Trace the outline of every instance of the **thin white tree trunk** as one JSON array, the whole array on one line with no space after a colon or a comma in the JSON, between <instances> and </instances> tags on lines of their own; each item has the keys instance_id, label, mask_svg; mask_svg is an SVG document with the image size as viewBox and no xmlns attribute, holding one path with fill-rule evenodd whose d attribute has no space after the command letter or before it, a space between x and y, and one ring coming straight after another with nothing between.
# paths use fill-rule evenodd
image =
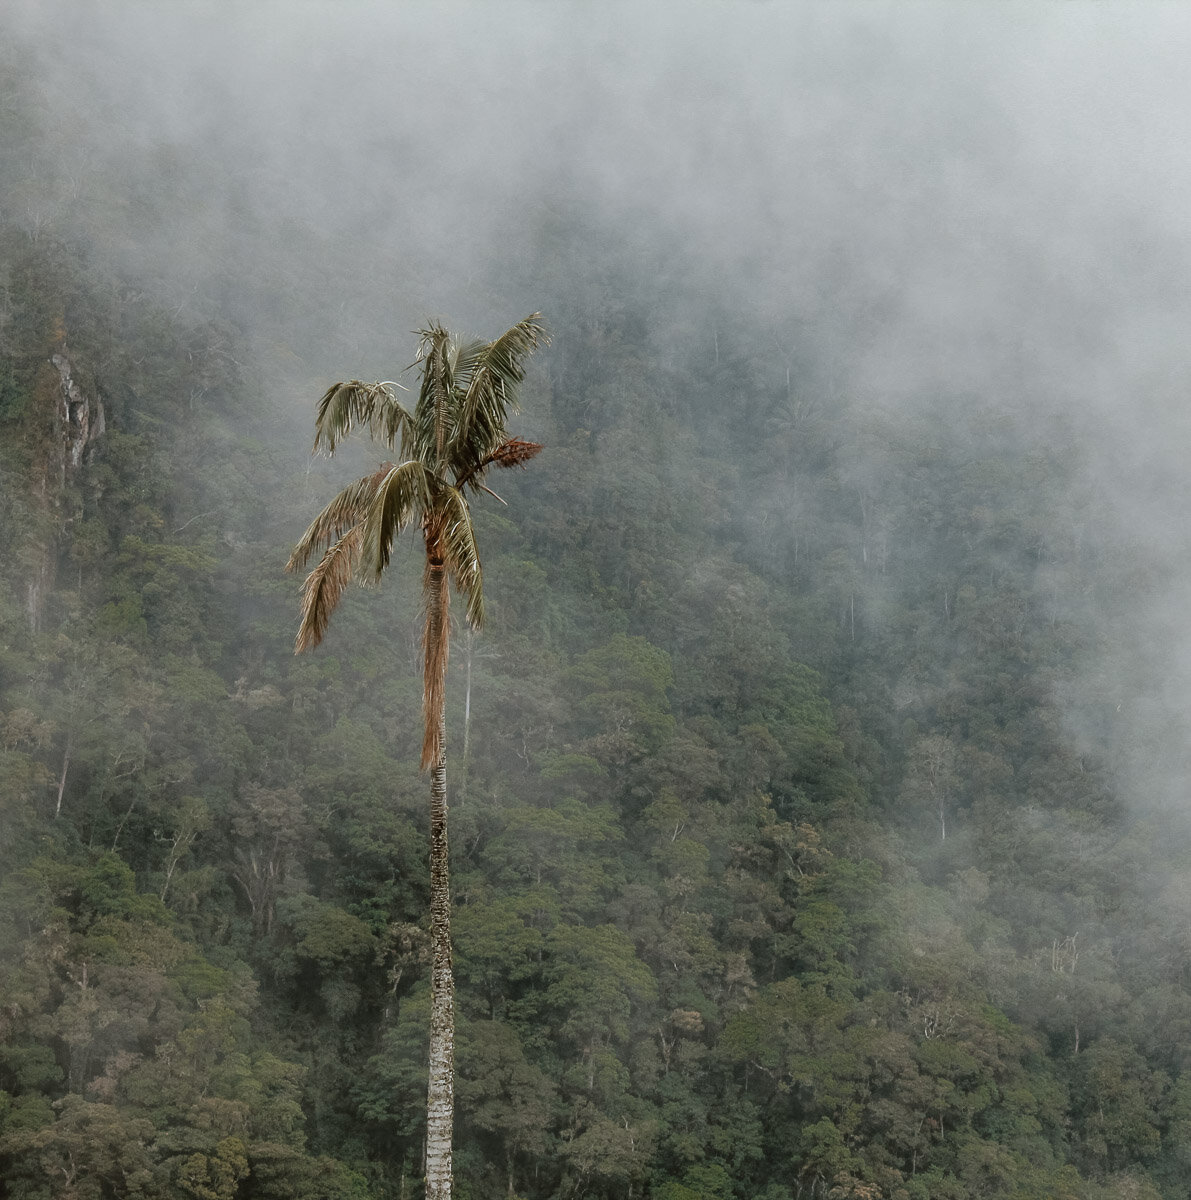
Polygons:
<instances>
[{"instance_id":1,"label":"thin white tree trunk","mask_svg":"<svg viewBox=\"0 0 1191 1200\"><path fill-rule=\"evenodd\" d=\"M469 623L466 628L465 640L466 652L465 697L463 732L463 745L460 774L457 784L457 803L463 804L466 797L469 776L470 754L470 734L473 646L474 631Z\"/></svg>"},{"instance_id":2,"label":"thin white tree trunk","mask_svg":"<svg viewBox=\"0 0 1191 1200\"><path fill-rule=\"evenodd\" d=\"M464 770L466 771L469 755L471 706L473 644L473 628L468 624L465 635L466 653L466 676L464 718L463 759Z\"/></svg>"},{"instance_id":3,"label":"thin white tree trunk","mask_svg":"<svg viewBox=\"0 0 1191 1200\"><path fill-rule=\"evenodd\" d=\"M73 744L73 739L68 735L65 747L57 792L57 796L54 816L56 821L60 816L70 763Z\"/></svg>"}]
</instances>

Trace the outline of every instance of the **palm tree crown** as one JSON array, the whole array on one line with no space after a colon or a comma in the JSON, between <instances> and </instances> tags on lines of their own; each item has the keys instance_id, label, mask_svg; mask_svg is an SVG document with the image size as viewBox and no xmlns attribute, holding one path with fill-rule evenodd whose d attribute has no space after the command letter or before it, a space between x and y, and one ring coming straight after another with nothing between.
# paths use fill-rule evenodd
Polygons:
<instances>
[{"instance_id":1,"label":"palm tree crown","mask_svg":"<svg viewBox=\"0 0 1191 1200\"><path fill-rule=\"evenodd\" d=\"M506 417L517 408L517 387L524 378L524 361L535 348L549 340L536 312L493 341L461 341L436 322L421 331L415 364L421 367L420 389L412 412L398 401L398 383L348 381L331 386L318 405L314 448L331 453L354 428L364 428L399 457L345 488L314 518L293 551L286 569L299 570L321 549L323 555L303 585L303 606L295 653L317 646L349 581L378 582L390 560L393 542L401 530L418 521L426 544L423 770L435 763L441 751L441 717L448 639L448 578L464 601L469 624L481 628L484 616L482 574L467 498L467 489L489 491L483 481L489 466L510 467L525 463L542 449L538 444L507 436Z\"/></svg>"}]
</instances>

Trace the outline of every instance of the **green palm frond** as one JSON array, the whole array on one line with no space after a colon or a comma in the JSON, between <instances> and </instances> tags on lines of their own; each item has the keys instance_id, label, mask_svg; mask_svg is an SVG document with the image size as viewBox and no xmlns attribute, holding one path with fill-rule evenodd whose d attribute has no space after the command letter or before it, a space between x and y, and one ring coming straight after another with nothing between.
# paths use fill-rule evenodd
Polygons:
<instances>
[{"instance_id":1,"label":"green palm frond","mask_svg":"<svg viewBox=\"0 0 1191 1200\"><path fill-rule=\"evenodd\" d=\"M325 552L319 563L305 580L302 590L302 609L299 628L295 643L295 655L317 646L322 641L332 615L355 572L360 558L363 542L361 525L355 525Z\"/></svg>"},{"instance_id":2,"label":"green palm frond","mask_svg":"<svg viewBox=\"0 0 1191 1200\"><path fill-rule=\"evenodd\" d=\"M363 549L365 568L374 581L379 581L390 560L393 542L401 530L424 515L431 507L433 494L442 484L420 461L410 459L387 470L377 487L365 519Z\"/></svg>"},{"instance_id":3,"label":"green palm frond","mask_svg":"<svg viewBox=\"0 0 1191 1200\"><path fill-rule=\"evenodd\" d=\"M456 347L455 360L455 379L464 384L470 379L480 358L490 343L482 339L472 338L465 342L459 342Z\"/></svg>"},{"instance_id":4,"label":"green palm frond","mask_svg":"<svg viewBox=\"0 0 1191 1200\"><path fill-rule=\"evenodd\" d=\"M372 437L390 447L395 447L406 439L412 419L407 410L397 401L393 389L401 385L387 382L366 383L356 380L333 384L320 400L317 410L314 449L333 453L337 445L356 427L366 427Z\"/></svg>"},{"instance_id":5,"label":"green palm frond","mask_svg":"<svg viewBox=\"0 0 1191 1200\"><path fill-rule=\"evenodd\" d=\"M446 329L437 323L432 323L427 329L419 331L421 338L417 358L422 366L422 382L413 422L416 457L427 463L441 463L443 452L450 438L455 407L453 403L455 350L454 340Z\"/></svg>"},{"instance_id":6,"label":"green palm frond","mask_svg":"<svg viewBox=\"0 0 1191 1200\"><path fill-rule=\"evenodd\" d=\"M315 518L297 543L286 565L286 571L291 572L303 568L312 556L338 539L350 528L363 522L377 490L394 465L387 462L377 471L358 480L341 491Z\"/></svg>"},{"instance_id":7,"label":"green palm frond","mask_svg":"<svg viewBox=\"0 0 1191 1200\"><path fill-rule=\"evenodd\" d=\"M493 452L506 437L505 426L508 413L517 409L517 390L525 375L524 361L538 346L547 344L549 339L538 313L533 313L473 354L468 364L470 371L458 416L451 456L452 462L467 470Z\"/></svg>"},{"instance_id":8,"label":"green palm frond","mask_svg":"<svg viewBox=\"0 0 1191 1200\"><path fill-rule=\"evenodd\" d=\"M448 486L443 492L438 508L442 516L441 537L445 562L457 591L464 598L468 622L475 630L483 627L484 607L481 564L468 504L461 490Z\"/></svg>"}]
</instances>

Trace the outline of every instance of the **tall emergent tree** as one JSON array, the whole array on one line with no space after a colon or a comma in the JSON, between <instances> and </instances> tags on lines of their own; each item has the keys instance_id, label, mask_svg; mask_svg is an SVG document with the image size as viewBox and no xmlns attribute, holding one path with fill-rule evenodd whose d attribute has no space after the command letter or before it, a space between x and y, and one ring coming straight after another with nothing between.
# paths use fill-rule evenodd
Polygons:
<instances>
[{"instance_id":1,"label":"tall emergent tree","mask_svg":"<svg viewBox=\"0 0 1191 1200\"><path fill-rule=\"evenodd\" d=\"M389 563L394 539L401 530L417 522L424 538L424 642L422 770L431 769L430 881L432 964L426 1171L427 1200L450 1200L452 1169L454 1019L447 834L444 692L449 644L449 595L451 582L464 601L469 625L479 629L483 620L482 575L466 491L490 491L483 482L488 468L522 465L538 453L540 445L507 436L506 415L515 410L526 357L548 338L536 312L493 341L461 341L435 322L421 332L415 365L421 365L420 389L412 413L398 401L396 383L351 381L332 385L318 405L314 449L331 453L354 427L365 427L374 439L397 451L398 458L345 488L317 515L295 548L286 569L300 569L321 549L322 556L305 581L296 653L317 646L350 579L377 583Z\"/></svg>"}]
</instances>

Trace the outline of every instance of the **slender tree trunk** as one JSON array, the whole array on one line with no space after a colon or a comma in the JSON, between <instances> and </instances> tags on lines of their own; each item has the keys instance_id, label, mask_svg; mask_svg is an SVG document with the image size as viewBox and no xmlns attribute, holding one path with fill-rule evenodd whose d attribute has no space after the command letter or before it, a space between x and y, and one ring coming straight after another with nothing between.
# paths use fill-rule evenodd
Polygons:
<instances>
[{"instance_id":1,"label":"slender tree trunk","mask_svg":"<svg viewBox=\"0 0 1191 1200\"><path fill-rule=\"evenodd\" d=\"M70 763L73 744L72 736L68 735L64 750L62 765L58 786L55 810L55 820L59 819L63 800Z\"/></svg>"},{"instance_id":2,"label":"slender tree trunk","mask_svg":"<svg viewBox=\"0 0 1191 1200\"><path fill-rule=\"evenodd\" d=\"M469 624L466 630L466 648L467 652L464 721L463 758L466 765L469 753L471 701L472 671L473 649L473 630Z\"/></svg>"},{"instance_id":3,"label":"slender tree trunk","mask_svg":"<svg viewBox=\"0 0 1191 1200\"><path fill-rule=\"evenodd\" d=\"M446 668L449 594L445 571L433 540L428 536L425 698L429 706L424 716L429 727L434 722L436 747L437 752L431 765L430 864L431 1003L426 1158L426 1200L450 1200L452 1188L452 1150L454 1067L454 1021L447 822L445 714L443 682Z\"/></svg>"},{"instance_id":4,"label":"slender tree trunk","mask_svg":"<svg viewBox=\"0 0 1191 1200\"><path fill-rule=\"evenodd\" d=\"M445 751L432 770L431 791L430 877L431 885L431 1006L427 1138L426 1200L451 1200L454 1062L454 1028L452 956L450 936L450 914Z\"/></svg>"}]
</instances>

